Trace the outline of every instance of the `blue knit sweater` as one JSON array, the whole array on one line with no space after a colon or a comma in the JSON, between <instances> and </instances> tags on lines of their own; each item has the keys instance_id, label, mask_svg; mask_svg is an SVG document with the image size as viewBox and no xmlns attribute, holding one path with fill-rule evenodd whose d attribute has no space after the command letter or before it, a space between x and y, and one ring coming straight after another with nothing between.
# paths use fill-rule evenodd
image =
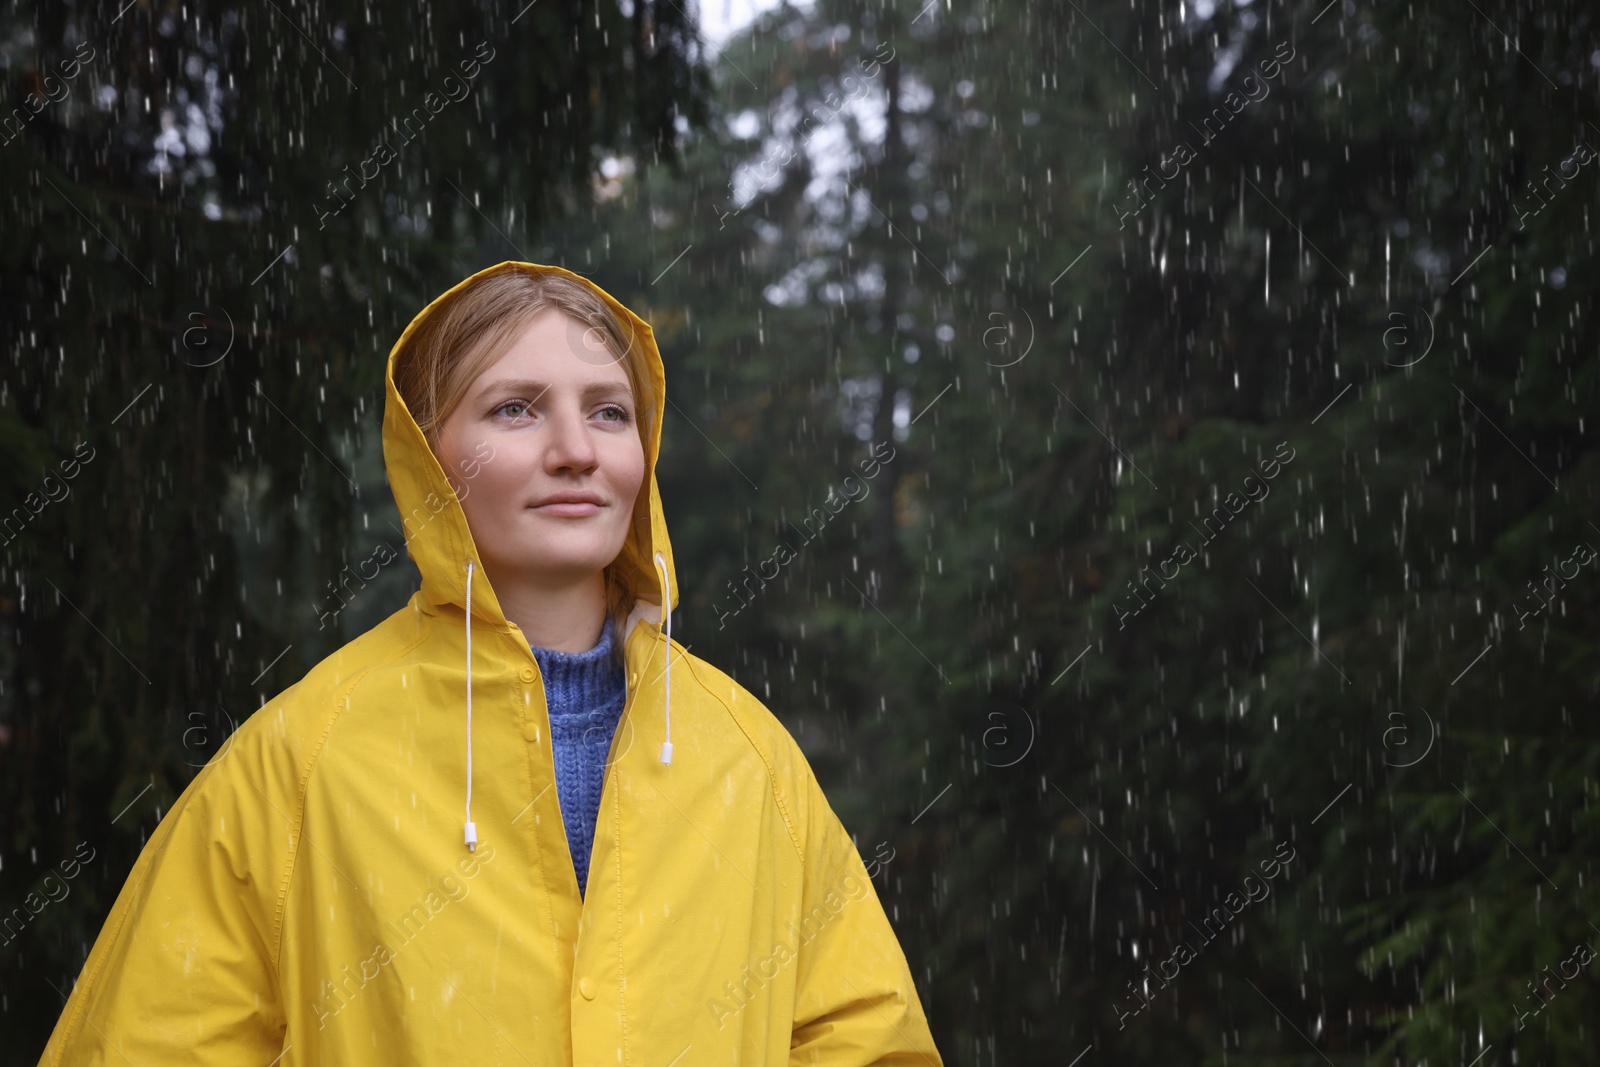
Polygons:
<instances>
[{"instance_id":1,"label":"blue knit sweater","mask_svg":"<svg viewBox=\"0 0 1600 1067\"><path fill-rule=\"evenodd\" d=\"M569 653L530 645L542 674L548 707L558 795L580 893L584 894L610 743L625 705L626 685L623 666L614 654L613 629L609 619L603 625L598 644L587 652Z\"/></svg>"}]
</instances>

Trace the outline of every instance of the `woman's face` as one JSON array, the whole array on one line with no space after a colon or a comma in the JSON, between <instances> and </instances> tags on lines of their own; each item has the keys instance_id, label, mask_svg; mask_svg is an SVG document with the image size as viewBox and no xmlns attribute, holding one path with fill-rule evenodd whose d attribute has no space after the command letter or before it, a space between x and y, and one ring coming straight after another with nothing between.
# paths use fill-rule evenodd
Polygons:
<instances>
[{"instance_id":1,"label":"woman's face","mask_svg":"<svg viewBox=\"0 0 1600 1067\"><path fill-rule=\"evenodd\" d=\"M549 309L538 314L505 352L475 379L438 431L438 457L457 492L486 569L500 582L527 582L544 587L573 584L590 578L620 555L645 473L645 455L637 428L638 411L626 372L595 330L561 310Z\"/></svg>"}]
</instances>

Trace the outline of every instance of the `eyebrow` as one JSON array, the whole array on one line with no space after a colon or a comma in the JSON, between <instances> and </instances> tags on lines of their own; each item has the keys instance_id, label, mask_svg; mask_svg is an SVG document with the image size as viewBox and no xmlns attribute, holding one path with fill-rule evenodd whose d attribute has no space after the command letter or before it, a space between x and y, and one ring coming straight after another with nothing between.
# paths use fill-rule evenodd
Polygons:
<instances>
[{"instance_id":1,"label":"eyebrow","mask_svg":"<svg viewBox=\"0 0 1600 1067\"><path fill-rule=\"evenodd\" d=\"M488 384L479 390L481 396L507 392L524 392L540 395L551 387L548 383L526 379L501 379ZM581 398L586 401L605 398L622 397L631 401L633 397L631 386L627 383L615 382L590 383L582 390Z\"/></svg>"}]
</instances>

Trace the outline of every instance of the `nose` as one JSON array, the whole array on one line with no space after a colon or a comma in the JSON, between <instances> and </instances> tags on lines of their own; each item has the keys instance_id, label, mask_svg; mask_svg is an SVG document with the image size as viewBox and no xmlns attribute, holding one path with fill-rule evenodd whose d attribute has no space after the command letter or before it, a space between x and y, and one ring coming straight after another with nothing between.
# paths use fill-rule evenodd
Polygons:
<instances>
[{"instance_id":1,"label":"nose","mask_svg":"<svg viewBox=\"0 0 1600 1067\"><path fill-rule=\"evenodd\" d=\"M575 472L588 472L597 465L597 454L582 412L575 404L558 405L551 415L547 425L549 434L545 454L546 473Z\"/></svg>"}]
</instances>

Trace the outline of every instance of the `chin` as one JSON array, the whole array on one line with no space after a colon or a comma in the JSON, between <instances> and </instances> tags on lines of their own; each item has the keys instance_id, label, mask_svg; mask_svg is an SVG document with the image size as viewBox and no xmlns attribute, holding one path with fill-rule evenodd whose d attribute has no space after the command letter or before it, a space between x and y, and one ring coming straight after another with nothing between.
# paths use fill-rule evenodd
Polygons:
<instances>
[{"instance_id":1,"label":"chin","mask_svg":"<svg viewBox=\"0 0 1600 1067\"><path fill-rule=\"evenodd\" d=\"M600 562L599 557L586 553L581 555L555 554L544 552L530 554L520 547L516 552L484 558L485 568L505 581L517 583L532 582L542 586L553 582L564 584L584 578L603 569L608 561Z\"/></svg>"},{"instance_id":2,"label":"chin","mask_svg":"<svg viewBox=\"0 0 1600 1067\"><path fill-rule=\"evenodd\" d=\"M524 574L546 580L555 579L564 583L580 581L600 572L614 561L620 553L620 544L615 551L606 552L605 546L585 546L579 549L563 550L563 546L547 545L535 555L528 555L516 560L516 568Z\"/></svg>"}]
</instances>

